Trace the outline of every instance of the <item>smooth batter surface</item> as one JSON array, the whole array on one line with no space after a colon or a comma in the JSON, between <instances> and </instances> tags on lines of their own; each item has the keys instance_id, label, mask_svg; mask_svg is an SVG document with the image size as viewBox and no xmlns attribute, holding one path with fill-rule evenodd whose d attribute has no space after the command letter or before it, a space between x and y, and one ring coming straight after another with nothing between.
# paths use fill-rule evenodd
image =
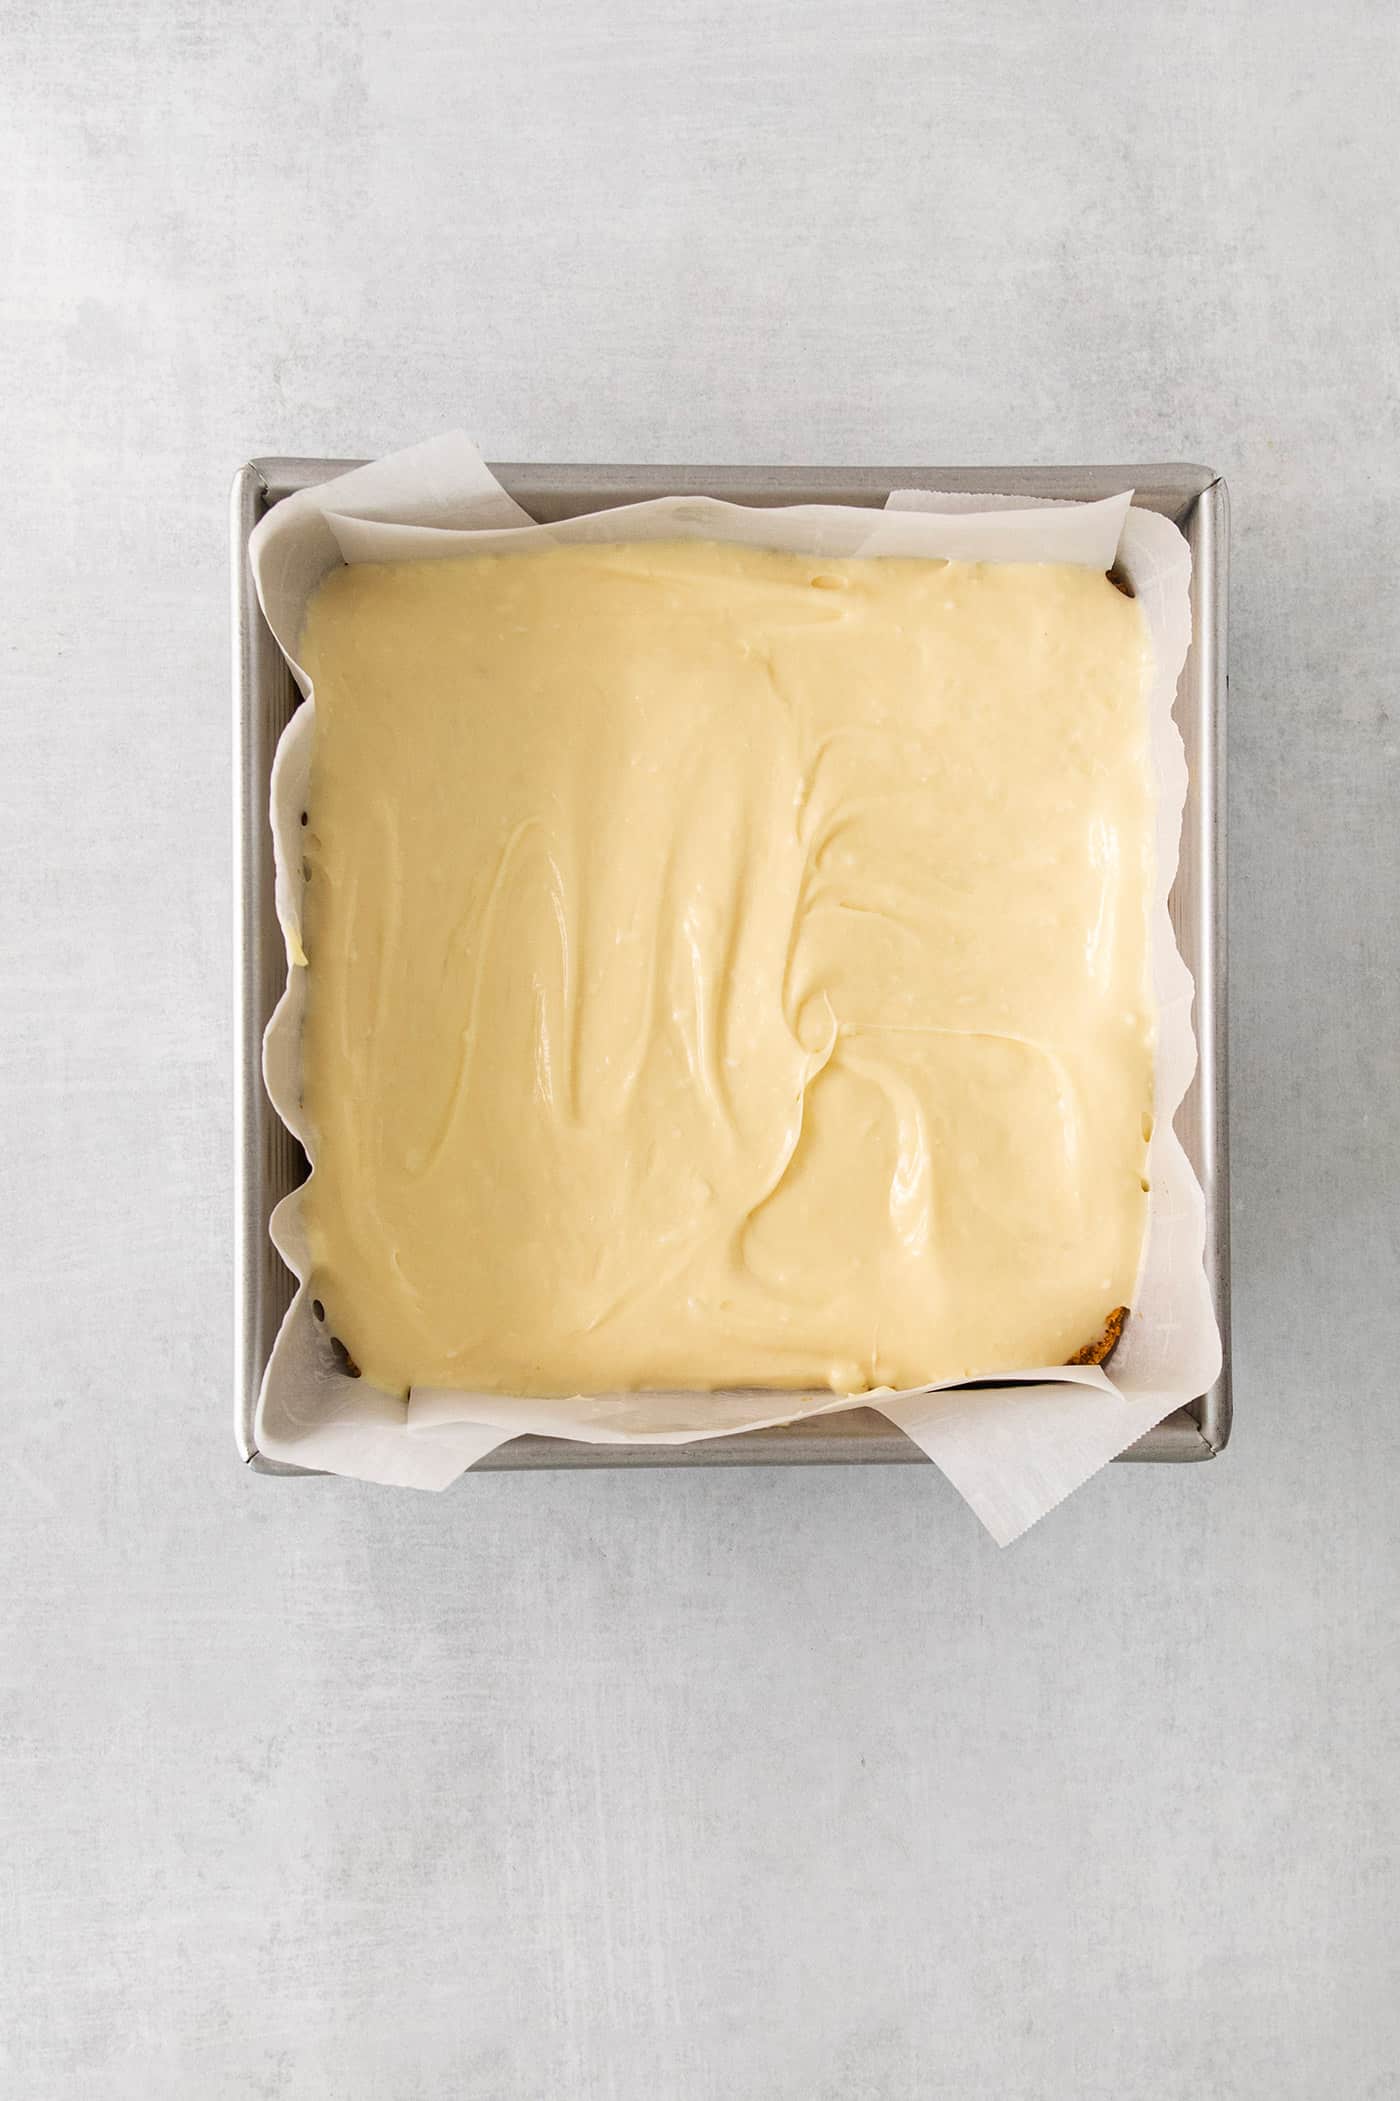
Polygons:
<instances>
[{"instance_id":1,"label":"smooth batter surface","mask_svg":"<svg viewBox=\"0 0 1400 2101\"><path fill-rule=\"evenodd\" d=\"M313 600L301 649L318 705L307 856L305 1096L318 1143L307 1202L316 1284L330 1327L373 1381L530 1393L767 1385L855 1392L1063 1361L1132 1296L1145 1220L1153 1025L1147 963L1150 807L1140 613L1105 577L1074 568L815 559L706 543L655 543L340 569Z\"/></svg>"}]
</instances>

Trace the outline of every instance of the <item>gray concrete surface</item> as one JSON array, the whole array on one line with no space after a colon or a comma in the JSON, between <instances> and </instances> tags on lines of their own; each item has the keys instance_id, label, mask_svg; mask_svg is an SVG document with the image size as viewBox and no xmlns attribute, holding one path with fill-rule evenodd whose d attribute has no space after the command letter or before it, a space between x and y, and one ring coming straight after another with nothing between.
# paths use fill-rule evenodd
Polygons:
<instances>
[{"instance_id":1,"label":"gray concrete surface","mask_svg":"<svg viewBox=\"0 0 1400 2101\"><path fill-rule=\"evenodd\" d=\"M22 2101L417 2101L740 2101L1123 2101L1400 2094L1397 1956L1397 949L1400 166L1389 140L1400 81L1393 7L1087 0L714 0L246 5L11 1L0 9L0 456L4 456L0 1258L0 2089ZM763 460L1201 458L1227 471L1235 503L1232 765L1237 1437L1214 1468L1111 1471L1004 1556L932 1472L474 1479L442 1499L241 1475L230 1437L230 956L225 487L250 453L369 453L458 420L497 458Z\"/></svg>"}]
</instances>

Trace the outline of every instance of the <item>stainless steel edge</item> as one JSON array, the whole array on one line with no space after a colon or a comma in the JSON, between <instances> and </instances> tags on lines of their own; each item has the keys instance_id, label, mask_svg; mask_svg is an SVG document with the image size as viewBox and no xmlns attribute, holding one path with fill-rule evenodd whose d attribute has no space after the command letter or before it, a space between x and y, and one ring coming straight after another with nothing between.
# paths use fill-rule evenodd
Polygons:
<instances>
[{"instance_id":1,"label":"stainless steel edge","mask_svg":"<svg viewBox=\"0 0 1400 2101\"><path fill-rule=\"evenodd\" d=\"M234 993L238 1023L235 1068L235 1435L241 1456L260 1473L307 1474L316 1471L273 1461L256 1450L254 1418L263 1369L292 1293L292 1280L272 1245L267 1225L275 1203L301 1176L300 1148L273 1111L262 1084L261 1056L262 1032L285 981L285 953L276 917L268 807L272 757L283 720L290 712L290 675L260 612L247 559L248 538L271 498L256 461L237 473L230 496L233 534L232 627L234 682ZM276 694L286 695L280 711L273 708Z\"/></svg>"},{"instance_id":2,"label":"stainless steel edge","mask_svg":"<svg viewBox=\"0 0 1400 2101\"><path fill-rule=\"evenodd\" d=\"M875 507L895 488L937 487L961 493L1013 493L1054 500L1092 501L1135 487L1139 504L1181 522L1193 503L1219 481L1214 470L1194 463L1021 467L1006 465L977 468L902 465L805 468L778 466L681 464L655 466L516 463L492 466L504 486L538 519L550 521L595 509L605 482L607 507L673 494L717 494L730 501L760 505L819 501ZM267 456L251 463L262 480L267 506L304 487L318 485L364 462Z\"/></svg>"},{"instance_id":3,"label":"stainless steel edge","mask_svg":"<svg viewBox=\"0 0 1400 2101\"><path fill-rule=\"evenodd\" d=\"M1229 502L1225 481L1217 476L1194 508L1192 542L1196 596L1193 613L1199 648L1196 676L1200 698L1198 739L1192 758L1197 833L1194 853L1202 891L1197 923L1201 950L1197 958L1200 1145L1207 1205L1205 1264L1212 1286L1224 1350L1221 1374L1200 1403L1200 1428L1213 1457L1225 1450L1232 1428L1230 1205L1228 1110L1228 888L1227 821Z\"/></svg>"},{"instance_id":4,"label":"stainless steel edge","mask_svg":"<svg viewBox=\"0 0 1400 2101\"><path fill-rule=\"evenodd\" d=\"M235 1430L240 1455L247 1461L255 1457L248 1397L259 1380L260 1323L250 1250L260 1208L258 1074L251 1068L250 1049L258 1016L253 978L258 947L256 902L261 854L248 832L247 809L251 784L256 775L252 745L255 705L251 662L255 626L247 608L248 539L266 500L265 486L257 469L248 464L235 476L231 492L231 629L233 684L233 861L234 1013L237 1018L234 1104Z\"/></svg>"},{"instance_id":5,"label":"stainless steel edge","mask_svg":"<svg viewBox=\"0 0 1400 2101\"><path fill-rule=\"evenodd\" d=\"M1225 1337L1225 1366L1210 1393L1169 1417L1121 1456L1125 1460L1178 1463L1208 1459L1224 1448L1230 1431L1228 1145L1225 1086L1224 746L1227 500L1223 481L1206 466L1129 465L1076 467L789 467L504 465L493 471L533 514L547 521L667 493L707 493L757 505L823 501L877 506L897 486L1089 501L1134 486L1138 505L1174 519L1193 548L1193 639L1179 710L1191 780L1173 914L1197 984L1198 1074L1177 1121L1207 1198L1206 1264ZM268 1104L261 1080L261 1036L286 970L273 904L267 797L273 749L295 700L289 674L260 614L247 563L247 538L264 510L296 490L332 478L360 462L267 457L251 462L235 478L232 505L235 809L235 987L239 1019L236 1094L236 1402L238 1449L256 1472L309 1475L318 1471L271 1460L256 1450L254 1416L263 1368L291 1293L291 1280L272 1247L266 1227L272 1206L301 1176L300 1152ZM482 1460L474 1471L592 1467L922 1463L920 1450L872 1410L854 1409L811 1421L685 1446L593 1446L547 1438L517 1438Z\"/></svg>"}]
</instances>

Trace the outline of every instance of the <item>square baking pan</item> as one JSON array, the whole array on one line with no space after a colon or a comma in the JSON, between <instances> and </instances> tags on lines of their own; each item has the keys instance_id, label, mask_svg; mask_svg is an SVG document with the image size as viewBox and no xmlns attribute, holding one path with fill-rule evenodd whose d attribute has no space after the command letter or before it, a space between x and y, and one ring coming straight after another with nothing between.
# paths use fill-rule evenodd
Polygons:
<instances>
[{"instance_id":1,"label":"square baking pan","mask_svg":"<svg viewBox=\"0 0 1400 2101\"><path fill-rule=\"evenodd\" d=\"M898 487L1090 501L1132 487L1137 505L1171 517L1191 544L1193 638L1180 681L1176 717L1185 742L1189 780L1171 917L1195 984L1199 1066L1175 1123L1206 1196L1205 1262L1224 1345L1223 1369L1212 1389L1173 1414L1120 1456L1126 1460L1182 1462L1212 1458L1225 1447L1231 1423L1225 1000L1226 953L1224 792L1228 496L1220 476L1200 466L783 468L506 465L493 471L529 513L544 522L669 494L705 494L755 506L820 503L878 507ZM284 1475L314 1472L268 1459L255 1448L254 1415L263 1371L295 1284L268 1238L269 1213L307 1173L303 1152L271 1107L260 1076L262 1033L285 983L285 949L275 913L269 790L274 748L299 699L294 682L259 608L248 563L248 540L259 519L283 498L360 462L265 457L238 472L232 494L236 1087L235 1146L236 1431L240 1454L257 1471ZM528 1435L509 1441L472 1469L851 1463L930 1463L912 1442L874 1411L857 1407L795 1424L681 1446L596 1445Z\"/></svg>"}]
</instances>

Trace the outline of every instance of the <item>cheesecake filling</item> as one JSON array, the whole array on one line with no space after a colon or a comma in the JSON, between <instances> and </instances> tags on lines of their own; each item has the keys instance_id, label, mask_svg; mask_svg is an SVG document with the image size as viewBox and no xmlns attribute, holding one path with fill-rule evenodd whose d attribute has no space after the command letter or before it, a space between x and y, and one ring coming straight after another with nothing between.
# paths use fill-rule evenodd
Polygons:
<instances>
[{"instance_id":1,"label":"cheesecake filling","mask_svg":"<svg viewBox=\"0 0 1400 2101\"><path fill-rule=\"evenodd\" d=\"M298 656L315 683L316 733L306 827L304 1096L315 1160L304 1203L315 1293L332 1334L373 1383L533 1395L754 1386L861 1393L1064 1363L1132 1299L1146 1224L1154 1033L1147 915L1152 873L1146 641L1139 608L1100 574L1070 566L811 558L726 543L652 542L341 568L312 599Z\"/></svg>"}]
</instances>

